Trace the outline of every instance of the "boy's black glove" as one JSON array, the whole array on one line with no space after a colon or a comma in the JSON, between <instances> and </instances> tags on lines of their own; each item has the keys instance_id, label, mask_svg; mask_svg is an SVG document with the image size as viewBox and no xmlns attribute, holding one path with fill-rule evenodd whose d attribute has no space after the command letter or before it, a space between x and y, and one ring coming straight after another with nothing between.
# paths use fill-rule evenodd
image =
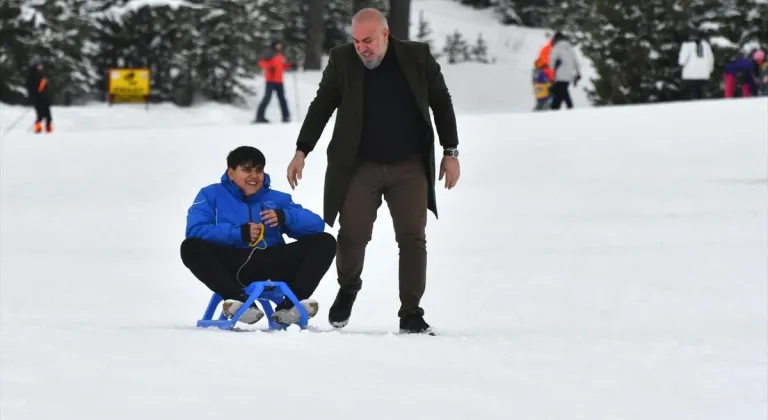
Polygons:
<instances>
[{"instance_id":1,"label":"boy's black glove","mask_svg":"<svg viewBox=\"0 0 768 420\"><path fill-rule=\"evenodd\" d=\"M265 226L272 227L283 227L285 220L285 216L284 211L280 209L273 210L263 210L260 214L261 219Z\"/></svg>"},{"instance_id":2,"label":"boy's black glove","mask_svg":"<svg viewBox=\"0 0 768 420\"><path fill-rule=\"evenodd\" d=\"M241 236L241 240L245 242L250 242L251 240L250 228L250 224L246 223L240 226Z\"/></svg>"}]
</instances>

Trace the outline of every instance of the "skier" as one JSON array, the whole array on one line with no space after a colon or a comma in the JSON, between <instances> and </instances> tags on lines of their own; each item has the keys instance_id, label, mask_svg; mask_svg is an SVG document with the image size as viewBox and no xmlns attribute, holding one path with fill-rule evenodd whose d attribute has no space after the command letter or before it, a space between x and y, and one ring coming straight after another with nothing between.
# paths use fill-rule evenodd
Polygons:
<instances>
[{"instance_id":1,"label":"skier","mask_svg":"<svg viewBox=\"0 0 768 420\"><path fill-rule=\"evenodd\" d=\"M536 103L533 111L539 111L546 110L549 108L551 97L552 99L551 90L552 80L549 75L547 63L543 59L539 58L534 62L534 67L532 77L532 81Z\"/></svg>"},{"instance_id":2,"label":"skier","mask_svg":"<svg viewBox=\"0 0 768 420\"><path fill-rule=\"evenodd\" d=\"M734 97L736 87L737 83L741 85L743 97L749 97L758 94L758 76L759 70L765 59L765 54L761 49L753 53L751 57L741 57L731 61L725 65L723 78L725 86L724 93L725 98L730 98Z\"/></svg>"},{"instance_id":3,"label":"skier","mask_svg":"<svg viewBox=\"0 0 768 420\"><path fill-rule=\"evenodd\" d=\"M43 121L45 121L45 130L49 133L53 131L52 118L50 107L49 86L48 80L45 75L43 63L34 60L29 67L26 85L29 100L34 107L36 112L36 118L33 130L36 133L41 133L43 129Z\"/></svg>"},{"instance_id":4,"label":"skier","mask_svg":"<svg viewBox=\"0 0 768 420\"><path fill-rule=\"evenodd\" d=\"M185 266L205 285L223 298L223 312L230 318L239 310L247 299L243 290L250 283L261 280L284 281L290 287L310 317L314 317L318 310L318 303L310 297L329 268L336 254L336 240L331 234L324 232L325 224L320 216L293 202L290 195L271 189L269 175L264 172L265 158L262 152L251 146L240 146L227 155L227 169L220 182L202 188L188 210L185 238L181 245L181 258ZM288 298L277 305L272 316L273 321L286 326L300 322L300 313ZM248 308L240 319L243 323L254 324L265 315L254 303ZM284 234L297 240L287 245L283 238Z\"/></svg>"},{"instance_id":5,"label":"skier","mask_svg":"<svg viewBox=\"0 0 768 420\"><path fill-rule=\"evenodd\" d=\"M714 66L714 56L711 47L708 42L697 35L693 35L689 40L682 43L678 58L678 63L682 68L683 89L686 98L690 100L705 98L705 88L713 70Z\"/></svg>"},{"instance_id":6,"label":"skier","mask_svg":"<svg viewBox=\"0 0 768 420\"><path fill-rule=\"evenodd\" d=\"M282 118L283 122L290 122L290 114L285 96L283 78L284 71L292 68L291 64L287 62L283 53L282 43L274 40L259 62L259 66L264 70L266 84L264 96L258 108L255 123L269 123L264 114L271 98L273 92L277 94L278 100L281 108Z\"/></svg>"}]
</instances>

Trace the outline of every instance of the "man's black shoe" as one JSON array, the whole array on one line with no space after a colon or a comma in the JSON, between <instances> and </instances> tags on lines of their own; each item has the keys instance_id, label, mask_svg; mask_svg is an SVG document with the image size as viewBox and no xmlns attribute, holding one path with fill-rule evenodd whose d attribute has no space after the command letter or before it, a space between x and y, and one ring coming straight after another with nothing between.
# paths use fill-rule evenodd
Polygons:
<instances>
[{"instance_id":1,"label":"man's black shoe","mask_svg":"<svg viewBox=\"0 0 768 420\"><path fill-rule=\"evenodd\" d=\"M340 290L337 295L335 300L329 310L329 323L336 328L344 328L348 323L351 315L351 311L357 295L357 293L350 293Z\"/></svg>"},{"instance_id":2,"label":"man's black shoe","mask_svg":"<svg viewBox=\"0 0 768 420\"><path fill-rule=\"evenodd\" d=\"M409 334L426 334L434 336L435 335L431 328L429 324L427 324L422 316L414 314L415 315L407 315L400 319L400 333Z\"/></svg>"}]
</instances>

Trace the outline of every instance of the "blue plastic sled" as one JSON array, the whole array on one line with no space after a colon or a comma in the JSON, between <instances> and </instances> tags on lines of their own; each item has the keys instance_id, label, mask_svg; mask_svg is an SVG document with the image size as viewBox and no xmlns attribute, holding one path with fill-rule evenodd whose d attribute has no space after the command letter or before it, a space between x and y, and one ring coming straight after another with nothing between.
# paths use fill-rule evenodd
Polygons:
<instances>
[{"instance_id":1,"label":"blue plastic sled","mask_svg":"<svg viewBox=\"0 0 768 420\"><path fill-rule=\"evenodd\" d=\"M301 329L307 329L309 319L308 314L288 285L284 282L276 281L258 281L252 283L243 290L248 296L247 300L231 319L227 319L222 309L217 319L213 319L214 313L222 299L220 295L214 293L206 309L202 319L197 321L197 327L205 328L214 327L226 330L232 330L242 315L253 302L258 300L262 307L268 322L270 330L284 330L286 327L272 320L273 309L271 303L280 304L286 297L292 301L300 313L300 320L298 324Z\"/></svg>"}]
</instances>

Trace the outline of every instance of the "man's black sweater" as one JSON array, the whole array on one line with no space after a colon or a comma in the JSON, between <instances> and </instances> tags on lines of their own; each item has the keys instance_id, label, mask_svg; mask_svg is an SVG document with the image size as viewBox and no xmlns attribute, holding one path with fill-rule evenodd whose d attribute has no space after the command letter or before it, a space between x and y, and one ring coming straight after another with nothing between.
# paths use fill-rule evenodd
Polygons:
<instances>
[{"instance_id":1,"label":"man's black sweater","mask_svg":"<svg viewBox=\"0 0 768 420\"><path fill-rule=\"evenodd\" d=\"M409 85L395 53L390 45L380 65L372 70L364 68L363 106L363 124L358 155L362 160L381 163L392 163L401 161L415 154L424 152L426 143L426 123L420 111L414 95Z\"/></svg>"}]
</instances>

